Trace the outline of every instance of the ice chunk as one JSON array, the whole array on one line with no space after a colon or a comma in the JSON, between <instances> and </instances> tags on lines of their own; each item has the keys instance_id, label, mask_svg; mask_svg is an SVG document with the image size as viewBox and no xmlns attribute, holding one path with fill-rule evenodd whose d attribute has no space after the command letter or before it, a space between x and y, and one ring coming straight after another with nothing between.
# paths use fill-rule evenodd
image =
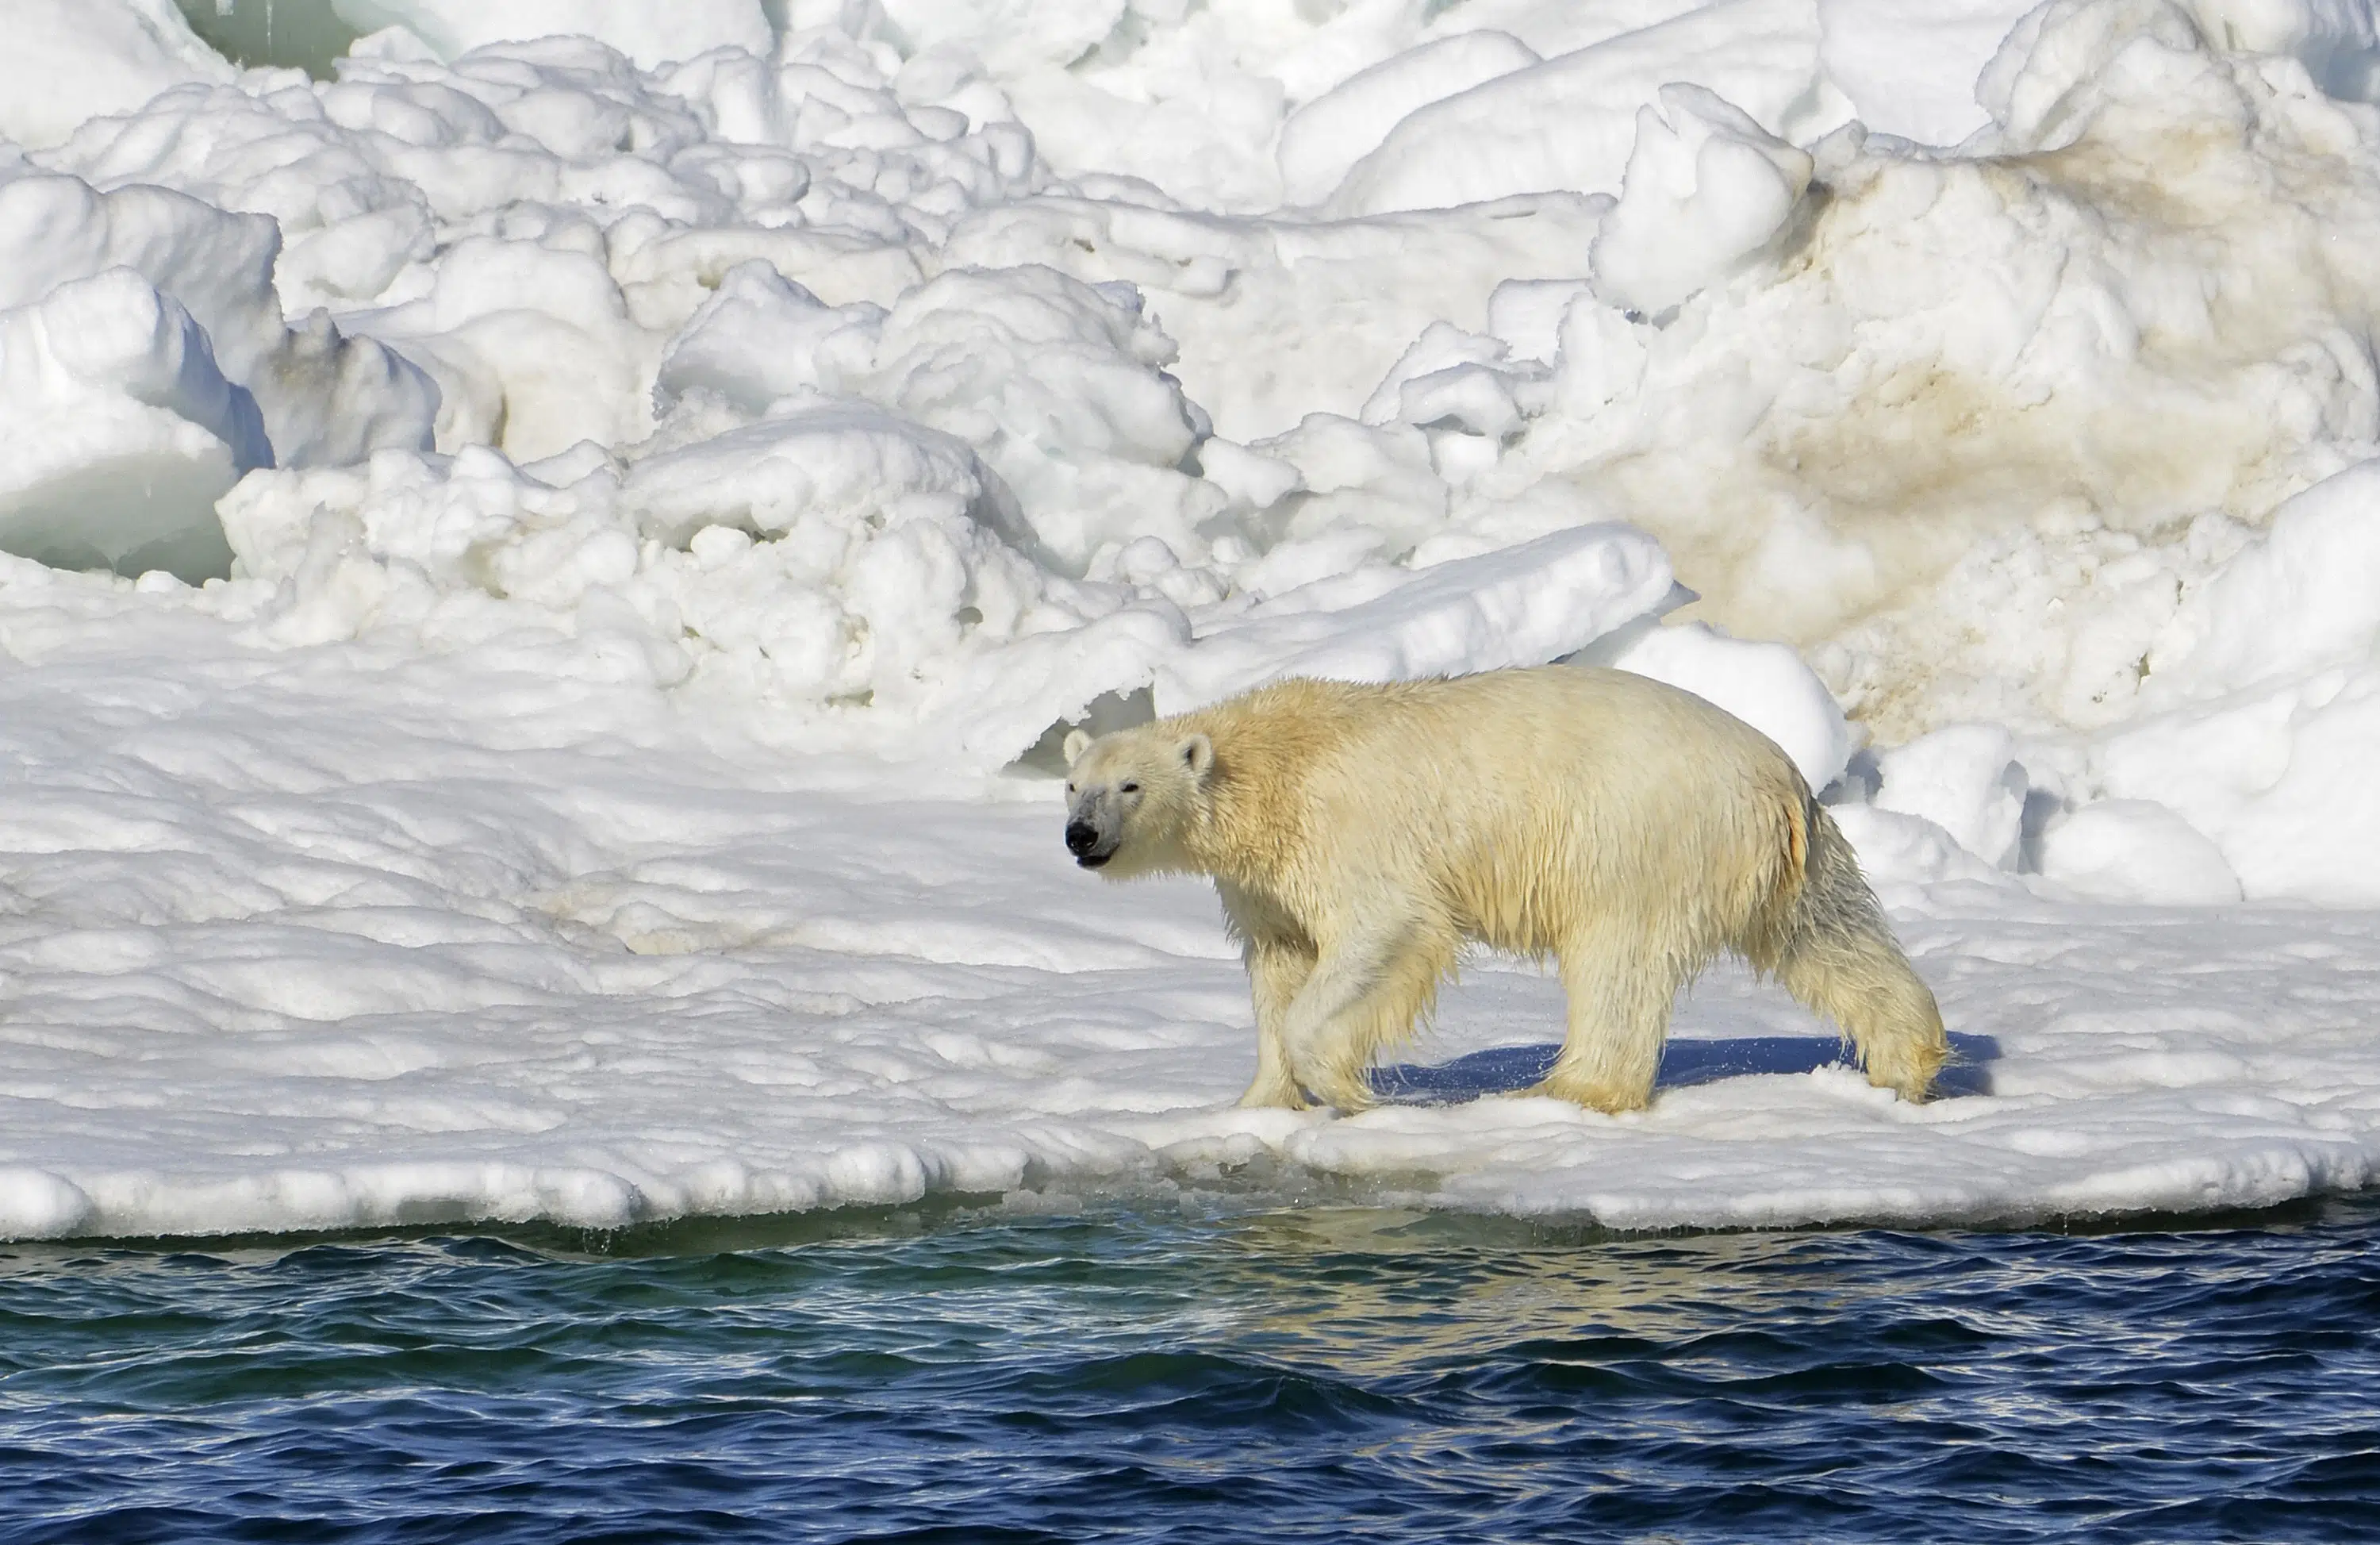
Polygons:
<instances>
[{"instance_id":1,"label":"ice chunk","mask_svg":"<svg viewBox=\"0 0 2380 1545\"><path fill-rule=\"evenodd\" d=\"M2029 779L2008 729L1991 724L1949 725L1878 756L1881 783L1874 801L1878 809L1920 817L1945 830L1964 850L1987 863L2009 869L2018 860Z\"/></svg>"},{"instance_id":2,"label":"ice chunk","mask_svg":"<svg viewBox=\"0 0 2380 1545\"><path fill-rule=\"evenodd\" d=\"M1634 138L1636 113L1665 84L1682 82L1703 86L1743 109L1767 131L1798 140L1813 138L1850 117L1849 105L1823 81L1817 64L1821 32L1809 0L1726 0L1664 22L1504 75L1413 113L1351 171L1329 206L1342 215L1445 207L1536 190L1618 191Z\"/></svg>"},{"instance_id":3,"label":"ice chunk","mask_svg":"<svg viewBox=\"0 0 2380 1545\"><path fill-rule=\"evenodd\" d=\"M1640 532L1624 527L1589 526L1555 533L1494 554L1440 564L1354 606L1311 610L1295 591L1205 639L1159 685L1159 708L1170 713L1214 700L1282 675L1356 681L1389 681L1538 664L1560 658L1666 605L1674 583L1665 555Z\"/></svg>"},{"instance_id":4,"label":"ice chunk","mask_svg":"<svg viewBox=\"0 0 2380 1545\"><path fill-rule=\"evenodd\" d=\"M1819 0L1818 11L1824 32L1819 56L1828 79L1848 95L1861 121L1870 128L1931 145L1953 146L1992 121L1976 99L1976 81L2012 27L2038 0L1937 0L1916 8L1900 0Z\"/></svg>"},{"instance_id":5,"label":"ice chunk","mask_svg":"<svg viewBox=\"0 0 2380 1545\"><path fill-rule=\"evenodd\" d=\"M1811 157L1765 132L1750 116L1701 87L1679 84L1661 88L1658 109L1642 108L1621 197L1598 233L1591 256L1596 294L1608 304L1649 316L1663 313L1771 245L1788 223L1812 176Z\"/></svg>"},{"instance_id":6,"label":"ice chunk","mask_svg":"<svg viewBox=\"0 0 2380 1545\"><path fill-rule=\"evenodd\" d=\"M326 316L312 319L297 334L286 326L272 281L280 239L271 218L225 212L177 192L135 184L103 193L77 177L32 175L0 183L0 306L20 306L42 298L63 284L115 268L130 269L176 302L204 331L222 375L253 395L276 463L294 465L348 458L379 447L427 445L438 393L420 371L371 340L344 336Z\"/></svg>"},{"instance_id":7,"label":"ice chunk","mask_svg":"<svg viewBox=\"0 0 2380 1545\"><path fill-rule=\"evenodd\" d=\"M2370 103L2380 91L2380 22L2367 0L2187 0L2187 6L2204 34L2223 48L2254 54L2285 55L2298 59L2323 91L2343 100Z\"/></svg>"},{"instance_id":8,"label":"ice chunk","mask_svg":"<svg viewBox=\"0 0 2380 1545\"><path fill-rule=\"evenodd\" d=\"M1223 507L1220 493L1180 471L1207 425L1163 367L1174 355L1172 341L1141 314L1139 294L1127 286L1092 286L1049 268L1033 265L1008 270L949 272L903 296L883 322L868 396L973 445L1014 492L1038 541L1065 571L1080 576L1104 547L1113 551L1143 534L1163 537L1180 553L1200 549L1196 529Z\"/></svg>"},{"instance_id":9,"label":"ice chunk","mask_svg":"<svg viewBox=\"0 0 2380 1545\"><path fill-rule=\"evenodd\" d=\"M40 149L62 143L82 124L94 117L130 111L176 85L229 81L237 72L192 32L171 0L13 0L6 18L6 51L0 57L0 139Z\"/></svg>"},{"instance_id":10,"label":"ice chunk","mask_svg":"<svg viewBox=\"0 0 2380 1545\"><path fill-rule=\"evenodd\" d=\"M2175 811L2150 800L2112 799L2088 805L2048 821L2040 836L2040 874L2069 890L2095 899L2174 905L2217 905L2240 900L2241 883L2218 848Z\"/></svg>"},{"instance_id":11,"label":"ice chunk","mask_svg":"<svg viewBox=\"0 0 2380 1545\"><path fill-rule=\"evenodd\" d=\"M1861 804L1835 806L1829 813L1853 846L1864 876L1874 885L1923 885L1952 881L2002 885L2011 883L1999 869L1977 858L1937 822L1924 817Z\"/></svg>"},{"instance_id":12,"label":"ice chunk","mask_svg":"<svg viewBox=\"0 0 2380 1545\"><path fill-rule=\"evenodd\" d=\"M1281 127L1276 150L1286 202L1296 205L1319 205L1337 189L1352 166L1378 147L1397 124L1418 109L1493 79L1540 62L1537 54L1506 32L1484 30L1458 33L1412 48L1360 71L1293 114Z\"/></svg>"},{"instance_id":13,"label":"ice chunk","mask_svg":"<svg viewBox=\"0 0 2380 1545\"><path fill-rule=\"evenodd\" d=\"M1760 730L1785 750L1813 791L1824 790L1842 773L1860 739L1826 686L1794 651L1783 645L1732 639L1701 623L1639 627L1613 635L1581 657L1587 663L1608 665L1657 679L1703 697Z\"/></svg>"},{"instance_id":14,"label":"ice chunk","mask_svg":"<svg viewBox=\"0 0 2380 1545\"><path fill-rule=\"evenodd\" d=\"M1390 370L1366 403L1360 415L1367 424L1404 423L1421 427L1451 419L1473 432L1500 437L1517 427L1520 417L1500 368L1506 363L1507 347L1500 340L1465 333L1441 322L1427 328Z\"/></svg>"},{"instance_id":15,"label":"ice chunk","mask_svg":"<svg viewBox=\"0 0 2380 1545\"><path fill-rule=\"evenodd\" d=\"M882 520L887 511L909 498L945 503L990 529L1026 540L1010 494L964 442L905 420L859 406L803 408L638 462L621 491L625 507L636 515L646 533L679 546L705 527L730 527L779 537L801 529L852 528Z\"/></svg>"},{"instance_id":16,"label":"ice chunk","mask_svg":"<svg viewBox=\"0 0 2380 1545\"><path fill-rule=\"evenodd\" d=\"M137 401L177 414L223 441L240 468L272 464L272 451L250 394L226 381L217 368L208 337L183 308L129 269L114 269L61 286L37 304L0 313L0 359L12 376L12 420L29 415L38 392L36 373L88 388L113 389Z\"/></svg>"},{"instance_id":17,"label":"ice chunk","mask_svg":"<svg viewBox=\"0 0 2380 1545\"><path fill-rule=\"evenodd\" d=\"M1427 436L1408 425L1369 425L1330 414L1311 414L1287 433L1257 443L1251 449L1297 470L1304 487L1281 502L1280 514L1267 522L1267 534L1277 540L1356 541L1348 554L1377 551L1384 558L1402 558L1444 527L1448 505L1447 487L1430 464Z\"/></svg>"},{"instance_id":18,"label":"ice chunk","mask_svg":"<svg viewBox=\"0 0 2380 1545\"><path fill-rule=\"evenodd\" d=\"M2248 544L2183 602L2149 658L2149 701L2207 697L2308 675L2325 667L2366 662L2380 649L2380 460L2363 462L2320 482L2280 505L2263 537Z\"/></svg>"},{"instance_id":19,"label":"ice chunk","mask_svg":"<svg viewBox=\"0 0 2380 1545\"><path fill-rule=\"evenodd\" d=\"M1513 276L1575 279L1609 197L1563 194L1457 211L1357 221L1233 221L1050 197L978 213L953 232L953 258L987 266L1039 262L1092 281L1125 279L1138 287L1182 352L1171 369L1223 434L1245 444L1280 434L1313 411L1355 417L1388 369L1436 322L1478 333L1490 294Z\"/></svg>"},{"instance_id":20,"label":"ice chunk","mask_svg":"<svg viewBox=\"0 0 2380 1545\"><path fill-rule=\"evenodd\" d=\"M430 294L420 301L371 319L375 333L426 368L440 383L436 442L443 449L492 441L520 460L557 454L585 437L613 444L640 439L651 430L652 403L639 385L650 380L663 340L637 324L603 261L594 254L536 241L471 236L444 253Z\"/></svg>"},{"instance_id":21,"label":"ice chunk","mask_svg":"<svg viewBox=\"0 0 2380 1545\"><path fill-rule=\"evenodd\" d=\"M77 1186L51 1171L22 1164L0 1164L0 1238L30 1239L71 1236L89 1226L93 1210L90 1198Z\"/></svg>"},{"instance_id":22,"label":"ice chunk","mask_svg":"<svg viewBox=\"0 0 2380 1545\"><path fill-rule=\"evenodd\" d=\"M739 263L721 281L717 292L680 334L661 363L655 389L657 405L664 408L690 389L713 392L735 406L758 413L780 398L806 391L835 395L865 378L871 367L884 311L866 303L842 308L829 307L760 261Z\"/></svg>"},{"instance_id":23,"label":"ice chunk","mask_svg":"<svg viewBox=\"0 0 2380 1545\"><path fill-rule=\"evenodd\" d=\"M69 569L109 566L133 574L155 567L194 580L223 573L230 559L212 506L242 471L273 461L253 398L220 373L204 333L183 308L127 268L61 285L40 302L0 311L0 549Z\"/></svg>"},{"instance_id":24,"label":"ice chunk","mask_svg":"<svg viewBox=\"0 0 2380 1545\"><path fill-rule=\"evenodd\" d=\"M648 68L724 46L766 55L774 41L760 0L673 0L664 7L643 0L510 0L496 6L479 0L331 0L340 18L364 33L402 25L447 59L491 43L575 34L597 39Z\"/></svg>"},{"instance_id":25,"label":"ice chunk","mask_svg":"<svg viewBox=\"0 0 2380 1545\"><path fill-rule=\"evenodd\" d=\"M431 107L455 114L457 93L434 94L418 88L407 94L401 116L394 101L370 113L360 82L328 86L320 100L310 91L287 87L261 97L231 86L178 88L162 94L137 113L87 123L67 144L43 160L105 190L144 185L173 189L225 210L269 215L279 225L284 249L271 276L288 314L301 314L318 305L346 306L378 298L407 265L433 255L431 203L419 185L392 169L388 151L410 149L395 139L378 145L349 128L403 128L409 138L420 138L422 120L439 123ZM503 127L491 116L445 137L461 142L500 136Z\"/></svg>"},{"instance_id":26,"label":"ice chunk","mask_svg":"<svg viewBox=\"0 0 2380 1545\"><path fill-rule=\"evenodd\" d=\"M2335 669L2221 700L2147 715L2101 736L2088 748L2091 780L2097 791L2118 798L2154 800L2170 808L2215 842L2251 899L2281 895L2337 905L2370 906L2380 899L2380 870L2370 856L2380 851L2380 798L2367 770L2380 755L2380 668L2368 663L2351 670Z\"/></svg>"},{"instance_id":27,"label":"ice chunk","mask_svg":"<svg viewBox=\"0 0 2380 1545\"><path fill-rule=\"evenodd\" d=\"M1218 436L1201 441L1196 451L1202 476L1234 499L1256 509L1267 509L1305 486L1303 474L1295 466Z\"/></svg>"},{"instance_id":28,"label":"ice chunk","mask_svg":"<svg viewBox=\"0 0 2380 1545\"><path fill-rule=\"evenodd\" d=\"M1038 67L1062 67L1077 63L1111 34L1127 14L1124 0L879 0L887 18L906 38L975 55L998 73L1020 72Z\"/></svg>"},{"instance_id":29,"label":"ice chunk","mask_svg":"<svg viewBox=\"0 0 2380 1545\"><path fill-rule=\"evenodd\" d=\"M2105 794L2168 806L2214 841L2250 896L2289 895L2354 904L2380 898L2380 805L2363 771L2380 752L2380 463L2365 462L2319 483L2283 505L2265 536L2247 544L2182 603L2149 655L2140 713L2087 748L2092 777Z\"/></svg>"},{"instance_id":30,"label":"ice chunk","mask_svg":"<svg viewBox=\"0 0 2380 1545\"><path fill-rule=\"evenodd\" d=\"M2293 56L2319 89L2351 101L2370 101L2379 81L2373 10L2357 0L2192 0L2187 4L2143 4L2136 0L2048 0L2027 14L2010 32L1977 83L1977 98L1998 125L2005 146L2013 150L2056 150L2077 141L2102 113L2160 77L2168 99L2223 113L2221 75L2192 61L2209 48Z\"/></svg>"},{"instance_id":31,"label":"ice chunk","mask_svg":"<svg viewBox=\"0 0 2380 1545\"><path fill-rule=\"evenodd\" d=\"M1580 280L1507 280L1498 285L1488 299L1487 332L1505 344L1515 360L1548 363L1560 353L1561 327L1572 302L1583 294L1591 294L1590 286Z\"/></svg>"}]
</instances>

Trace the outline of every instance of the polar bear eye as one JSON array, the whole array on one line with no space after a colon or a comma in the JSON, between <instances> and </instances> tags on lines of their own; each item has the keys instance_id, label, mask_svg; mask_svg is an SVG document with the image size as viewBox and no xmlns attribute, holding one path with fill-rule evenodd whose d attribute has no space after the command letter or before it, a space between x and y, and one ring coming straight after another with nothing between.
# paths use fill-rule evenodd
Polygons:
<instances>
[{"instance_id":1,"label":"polar bear eye","mask_svg":"<svg viewBox=\"0 0 2380 1545\"><path fill-rule=\"evenodd\" d=\"M1120 792L1126 794L1139 793L1141 785L1136 782L1126 782L1120 785Z\"/></svg>"}]
</instances>

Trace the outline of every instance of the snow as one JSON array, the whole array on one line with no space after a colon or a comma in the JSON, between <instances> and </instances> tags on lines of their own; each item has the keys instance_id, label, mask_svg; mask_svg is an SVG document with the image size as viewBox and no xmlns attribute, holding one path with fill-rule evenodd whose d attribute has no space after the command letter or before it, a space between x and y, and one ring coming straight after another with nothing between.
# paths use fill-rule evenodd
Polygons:
<instances>
[{"instance_id":1,"label":"snow","mask_svg":"<svg viewBox=\"0 0 2380 1545\"><path fill-rule=\"evenodd\" d=\"M95 115L133 111L167 89L185 84L228 80L235 71L196 37L169 0L30 0L10 11L7 89L0 93L0 138L26 147L46 148L64 140L79 125Z\"/></svg>"},{"instance_id":2,"label":"snow","mask_svg":"<svg viewBox=\"0 0 2380 1545\"><path fill-rule=\"evenodd\" d=\"M760 0L673 0L663 10L639 0L508 0L498 6L477 0L331 0L339 18L364 33L400 25L448 59L489 44L574 34L594 37L648 69L724 47L765 54L773 41Z\"/></svg>"},{"instance_id":3,"label":"snow","mask_svg":"<svg viewBox=\"0 0 2380 1545\"><path fill-rule=\"evenodd\" d=\"M1920 7L1897 0L1821 0L1818 10L1823 34L1819 59L1828 78L1848 96L1859 120L1873 130L1932 145L1956 145L1991 123L1972 91L1981 65L2034 6L2033 0L1936 0Z\"/></svg>"},{"instance_id":4,"label":"snow","mask_svg":"<svg viewBox=\"0 0 2380 1545\"><path fill-rule=\"evenodd\" d=\"M2004 727L1991 724L1947 725L1877 757L1880 788L1873 801L1876 809L1925 819L1945 830L1962 850L2005 867L2015 867L2029 789L2027 770L2016 758L2015 739Z\"/></svg>"},{"instance_id":5,"label":"snow","mask_svg":"<svg viewBox=\"0 0 2380 1545\"><path fill-rule=\"evenodd\" d=\"M1619 1226L2034 1216L2124 1208L2248 1205L2367 1182L2380 1155L2380 1052L2370 1035L2380 943L2369 914L2095 906L2028 895L2017 881L1887 885L1898 921L1955 1030L1951 1098L1900 1106L1838 1066L1834 1038L1773 991L1722 975L1684 1003L1664 1094L1645 1114L1612 1119L1513 1095L1560 1024L1557 984L1527 969L1480 961L1421 1054L1446 1063L1411 1100L1349 1120L1230 1107L1254 1063L1244 984L1209 894L1184 882L1116 890L1062 862L1051 799L998 780L969 798L880 767L703 745L705 720L564 643L507 636L451 657L406 649L284 649L228 636L192 590L155 594L17 570L1 596L0 638L21 665L0 679L17 767L5 813L0 961L9 1002L0 1200L10 1234L145 1234L541 1215L601 1228L670 1215L887 1202L1032 1185L1062 1193L1262 1185L1267 1166L1443 1206L1593 1214Z\"/></svg>"},{"instance_id":6,"label":"snow","mask_svg":"<svg viewBox=\"0 0 2380 1545\"><path fill-rule=\"evenodd\" d=\"M1667 312L1776 242L1809 185L1813 166L1809 155L1766 132L1750 116L1703 87L1673 82L1659 89L1658 107L1642 107L1621 198L1599 232L1590 258L1595 294L1611 306L1648 315Z\"/></svg>"},{"instance_id":7,"label":"snow","mask_svg":"<svg viewBox=\"0 0 2380 1545\"><path fill-rule=\"evenodd\" d=\"M1289 116L1281 128L1277 153L1285 201L1297 206L1321 205L1342 185L1351 168L1375 150L1398 125L1419 109L1543 61L1526 44L1506 33L1485 29L1431 40L1362 70Z\"/></svg>"},{"instance_id":8,"label":"snow","mask_svg":"<svg viewBox=\"0 0 2380 1545\"><path fill-rule=\"evenodd\" d=\"M1300 1187L1650 1226L1986 1218L2252 1204L2368 1183L2380 1139L2373 918L2380 887L2380 43L2363 1L1470 0L1466 5L818 3L336 0L359 39L328 80L218 59L161 0L25 0L0 78L0 1236L225 1231L533 1215L593 1225L974 1192ZM1062 735L1206 703L1283 672L1379 679L1560 661L1619 665L1697 691L1769 734L1834 809L1942 1002L1962 1059L1939 1102L1900 1106L1837 1064L1832 1037L1771 991L1722 973L1689 1000L1656 1106L1616 1120L1521 1095L1560 1019L1550 980L1483 957L1379 1110L1351 1119L1232 1108L1254 1058L1244 980L1208 893L1183 882L1111 893L1062 861L1049 771Z\"/></svg>"},{"instance_id":9,"label":"snow","mask_svg":"<svg viewBox=\"0 0 2380 1545\"><path fill-rule=\"evenodd\" d=\"M2217 905L2240 900L2243 887L2218 847L2168 807L2150 800L2103 799L2058 817L2041 834L2040 872L2047 879L2085 896L2116 901L2156 901Z\"/></svg>"},{"instance_id":10,"label":"snow","mask_svg":"<svg viewBox=\"0 0 2380 1545\"><path fill-rule=\"evenodd\" d=\"M219 373L207 335L180 306L127 268L57 286L40 302L0 311L0 541L40 560L72 568L115 566L221 571L228 559L212 506L244 471L271 462L271 452L254 400Z\"/></svg>"},{"instance_id":11,"label":"snow","mask_svg":"<svg viewBox=\"0 0 2380 1545\"><path fill-rule=\"evenodd\" d=\"M1849 116L1847 103L1818 69L1819 25L1810 0L1725 0L1502 76L1413 113L1352 169L1330 201L1333 212L1353 214L1440 207L1560 188L1616 194L1635 138L1637 110L1666 85L1683 83L1712 91L1766 128L1798 140L1832 128Z\"/></svg>"}]
</instances>

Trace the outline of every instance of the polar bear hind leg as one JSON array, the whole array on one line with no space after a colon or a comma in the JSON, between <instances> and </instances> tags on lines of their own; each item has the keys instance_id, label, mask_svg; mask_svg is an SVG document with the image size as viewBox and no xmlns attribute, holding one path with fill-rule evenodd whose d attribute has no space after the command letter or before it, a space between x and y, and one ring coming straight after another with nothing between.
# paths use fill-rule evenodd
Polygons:
<instances>
[{"instance_id":1,"label":"polar bear hind leg","mask_svg":"<svg viewBox=\"0 0 2380 1545\"><path fill-rule=\"evenodd\" d=\"M1849 1035L1874 1086L1890 1089L1911 1102L1925 1101L1949 1050L1937 1004L1894 939L1876 898L1863 878L1847 840L1821 807L1810 805L1805 881L1778 945L1773 964L1762 960L1798 1001L1832 1020Z\"/></svg>"}]
</instances>

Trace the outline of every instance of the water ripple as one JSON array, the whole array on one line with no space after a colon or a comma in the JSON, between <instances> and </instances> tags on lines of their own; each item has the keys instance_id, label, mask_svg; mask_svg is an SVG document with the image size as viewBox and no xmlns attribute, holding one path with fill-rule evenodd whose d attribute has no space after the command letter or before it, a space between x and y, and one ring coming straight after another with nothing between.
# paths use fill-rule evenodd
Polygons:
<instances>
[{"instance_id":1,"label":"water ripple","mask_svg":"<svg viewBox=\"0 0 2380 1545\"><path fill-rule=\"evenodd\" d=\"M995 1211L693 1225L604 1241L544 1230L189 1247L0 1247L0 1541L1013 1540L1670 1539L2327 1539L2366 1537L2380 1496L2380 1202L2364 1198L2265 1218L2098 1235L1826 1233L1620 1238L1501 1222L1350 1210L1046 1218Z\"/></svg>"}]
</instances>

